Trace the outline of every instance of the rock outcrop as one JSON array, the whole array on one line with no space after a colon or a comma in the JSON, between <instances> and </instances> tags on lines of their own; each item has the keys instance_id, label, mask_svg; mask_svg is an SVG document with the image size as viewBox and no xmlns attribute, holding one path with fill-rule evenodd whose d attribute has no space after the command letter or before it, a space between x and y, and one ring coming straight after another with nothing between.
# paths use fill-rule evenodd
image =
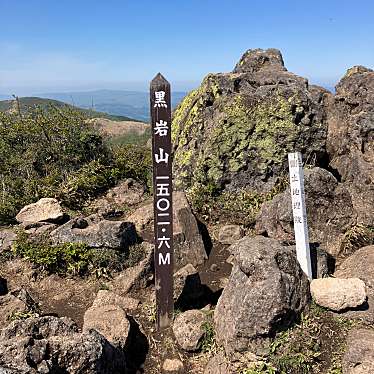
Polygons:
<instances>
[{"instance_id":1,"label":"rock outcrop","mask_svg":"<svg viewBox=\"0 0 374 374\"><path fill-rule=\"evenodd\" d=\"M198 89L191 92L176 109L173 120L172 135L174 146L174 168L177 188L199 188L200 185L211 185L218 189L237 190L243 188L259 192L268 191L272 188L279 178L285 175L287 168L287 152L300 150L306 160L313 160L317 165L325 159L327 128L325 108L324 103L331 94L319 87L309 86L307 80L288 72L284 66L282 56L278 50L270 50L250 50L246 52L232 73L216 74L209 74Z\"/></svg>"},{"instance_id":2,"label":"rock outcrop","mask_svg":"<svg viewBox=\"0 0 374 374\"><path fill-rule=\"evenodd\" d=\"M330 167L335 170L341 180L350 192L354 209L357 215L358 222L369 226L374 226L374 98L374 71L361 66L357 66L348 70L346 74L336 86L336 94L329 108L327 148L330 160Z\"/></svg>"},{"instance_id":3,"label":"rock outcrop","mask_svg":"<svg viewBox=\"0 0 374 374\"><path fill-rule=\"evenodd\" d=\"M229 248L234 256L234 266L229 281L218 302L214 315L217 339L224 347L227 354L237 351L250 351L256 353L266 346L270 337L280 330L290 325L300 314L307 305L310 299L308 279L301 269L297 261L294 247L284 247L276 240L259 236L257 237L244 237Z\"/></svg>"}]
</instances>

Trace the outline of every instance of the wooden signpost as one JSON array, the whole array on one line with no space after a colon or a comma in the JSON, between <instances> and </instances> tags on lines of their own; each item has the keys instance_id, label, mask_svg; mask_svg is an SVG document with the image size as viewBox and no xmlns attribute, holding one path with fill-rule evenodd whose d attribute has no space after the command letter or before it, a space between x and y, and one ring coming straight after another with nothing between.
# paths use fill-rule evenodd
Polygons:
<instances>
[{"instance_id":1,"label":"wooden signpost","mask_svg":"<svg viewBox=\"0 0 374 374\"><path fill-rule=\"evenodd\" d=\"M304 177L302 159L301 153L297 152L288 154L291 193L295 236L297 258L302 269L308 277L310 279L312 279L312 272L310 251L308 229L306 211L304 185Z\"/></svg>"},{"instance_id":2,"label":"wooden signpost","mask_svg":"<svg viewBox=\"0 0 374 374\"><path fill-rule=\"evenodd\" d=\"M172 192L171 125L171 103L170 84L159 72L150 84L150 98L151 114L152 136L153 171L154 213L154 225L155 247L154 257L156 300L157 316L156 321L158 330L164 328L171 324L173 313L173 225Z\"/></svg>"}]
</instances>

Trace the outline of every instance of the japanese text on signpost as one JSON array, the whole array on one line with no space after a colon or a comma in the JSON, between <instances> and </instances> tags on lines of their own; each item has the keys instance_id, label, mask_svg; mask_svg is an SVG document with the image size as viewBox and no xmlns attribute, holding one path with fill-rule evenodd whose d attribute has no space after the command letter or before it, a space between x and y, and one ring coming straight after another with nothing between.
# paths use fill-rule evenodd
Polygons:
<instances>
[{"instance_id":1,"label":"japanese text on signpost","mask_svg":"<svg viewBox=\"0 0 374 374\"><path fill-rule=\"evenodd\" d=\"M172 198L172 171L171 148L171 108L170 85L162 75L158 74L151 82L150 91L150 97L152 128L153 175L154 207L155 261L155 280L157 311L157 327L160 329L166 327L170 324L173 313L173 221Z\"/></svg>"}]
</instances>

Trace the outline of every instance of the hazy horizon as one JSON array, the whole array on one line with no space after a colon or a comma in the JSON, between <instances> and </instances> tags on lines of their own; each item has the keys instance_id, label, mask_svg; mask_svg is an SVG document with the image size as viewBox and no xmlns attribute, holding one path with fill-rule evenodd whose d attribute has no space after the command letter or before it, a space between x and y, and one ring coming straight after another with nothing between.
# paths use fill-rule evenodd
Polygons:
<instances>
[{"instance_id":1,"label":"hazy horizon","mask_svg":"<svg viewBox=\"0 0 374 374\"><path fill-rule=\"evenodd\" d=\"M4 15L0 28L0 95L16 94L20 96L41 93L83 91L102 89L113 89L147 91L149 82L159 70L170 81L174 91L187 91L198 86L207 73L230 72L246 50L257 48L277 48L282 52L286 68L291 72L307 78L311 83L333 88L349 67L355 64L374 68L374 25L372 21L374 3L368 0L362 1L359 7L353 7L349 0L316 1L309 3L301 3L295 0L280 2L273 0L267 2L238 0L234 3L227 0L176 2L166 0L161 3L148 0L140 2L113 0L104 3L85 0L80 1L48 2L41 0L32 0L21 2L1 0L0 11Z\"/></svg>"}]
</instances>

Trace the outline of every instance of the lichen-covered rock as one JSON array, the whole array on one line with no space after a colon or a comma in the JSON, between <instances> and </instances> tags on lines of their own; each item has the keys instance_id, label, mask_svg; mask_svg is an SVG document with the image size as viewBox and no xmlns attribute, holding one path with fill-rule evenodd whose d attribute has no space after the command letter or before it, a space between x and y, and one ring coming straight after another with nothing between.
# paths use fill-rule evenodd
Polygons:
<instances>
[{"instance_id":1,"label":"lichen-covered rock","mask_svg":"<svg viewBox=\"0 0 374 374\"><path fill-rule=\"evenodd\" d=\"M374 102L374 71L361 66L357 66L348 70L336 87L336 94L329 107L327 147L330 160L330 166L339 176L340 180L350 192L354 208L358 218L358 222L370 226L374 226Z\"/></svg>"},{"instance_id":2,"label":"lichen-covered rock","mask_svg":"<svg viewBox=\"0 0 374 374\"><path fill-rule=\"evenodd\" d=\"M296 258L295 248L283 246L276 240L258 236L260 237L245 237L234 244L229 248L234 254L234 266L229 281L222 294L215 309L214 318L217 339L224 347L227 355L236 351L240 352L249 351L257 354L267 347L270 337L278 331L288 326L297 318L307 305L310 299L308 279L301 269Z\"/></svg>"},{"instance_id":3,"label":"lichen-covered rock","mask_svg":"<svg viewBox=\"0 0 374 374\"><path fill-rule=\"evenodd\" d=\"M321 279L314 279L311 283L310 288L313 299L319 305L334 311L339 311L360 306L366 301L367 296L366 294L365 283L361 280L357 278L323 278Z\"/></svg>"},{"instance_id":4,"label":"lichen-covered rock","mask_svg":"<svg viewBox=\"0 0 374 374\"><path fill-rule=\"evenodd\" d=\"M324 102L329 93L320 87L308 86L307 80L286 71L280 51L272 50L250 50L242 58L232 73L208 75L197 90L192 91L182 102L174 113L172 132L172 137L174 144L174 169L177 187L199 190L200 185L210 185L217 189L237 190L244 188L262 192L270 190L280 178L285 175L288 151L300 150L307 160L313 159L318 164L325 155L325 143L327 131Z\"/></svg>"},{"instance_id":5,"label":"lichen-covered rock","mask_svg":"<svg viewBox=\"0 0 374 374\"><path fill-rule=\"evenodd\" d=\"M356 222L356 215L353 208L351 197L347 189L343 185L339 184L337 180L331 173L324 169L316 167L309 170L305 170L305 191L310 242L318 244L334 257L338 257L341 252L346 233ZM256 220L256 232L279 240L294 241L293 218L290 189L288 188L285 192L279 194L271 201L264 204Z\"/></svg>"}]
</instances>

